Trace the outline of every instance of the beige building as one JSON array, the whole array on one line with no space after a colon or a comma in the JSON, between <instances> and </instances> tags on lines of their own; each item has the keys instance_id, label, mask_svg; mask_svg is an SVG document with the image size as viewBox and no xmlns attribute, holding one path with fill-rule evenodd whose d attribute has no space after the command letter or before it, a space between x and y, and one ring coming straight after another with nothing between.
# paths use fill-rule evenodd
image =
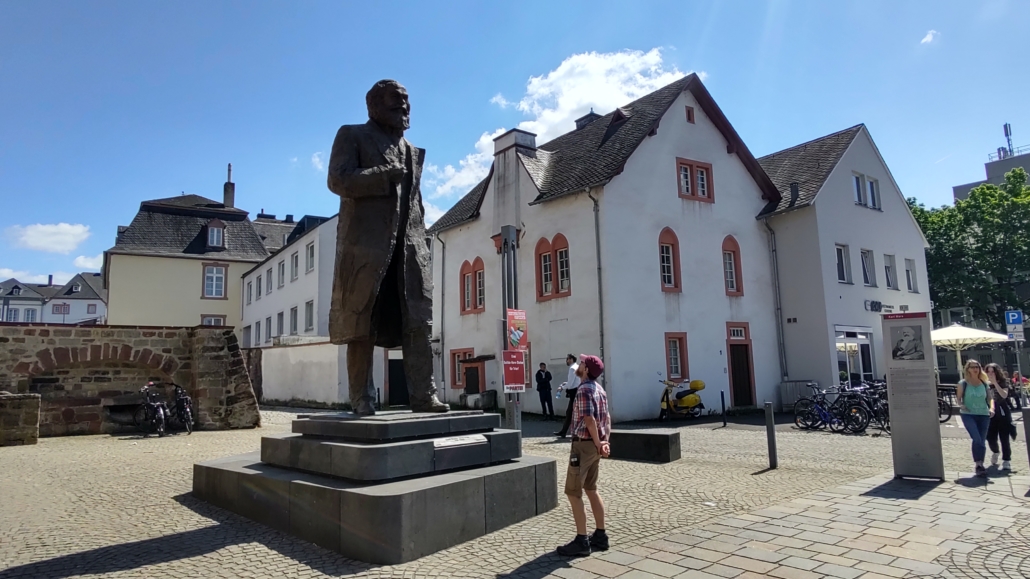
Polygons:
<instances>
[{"instance_id":1,"label":"beige building","mask_svg":"<svg viewBox=\"0 0 1030 579\"><path fill-rule=\"evenodd\" d=\"M238 326L241 318L241 280L243 273L269 256L269 250L245 211L234 207L234 184L230 181L225 184L223 202L218 202L195 194L141 202L139 211L129 226L119 227L115 245L104 253L104 276L108 293L108 324L115 325L191 326L202 325Z\"/></svg>"}]
</instances>

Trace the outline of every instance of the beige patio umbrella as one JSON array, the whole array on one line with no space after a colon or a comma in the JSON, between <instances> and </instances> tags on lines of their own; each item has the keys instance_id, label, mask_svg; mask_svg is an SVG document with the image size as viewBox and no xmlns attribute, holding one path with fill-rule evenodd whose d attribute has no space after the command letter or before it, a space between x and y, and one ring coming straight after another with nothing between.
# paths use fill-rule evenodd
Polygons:
<instances>
[{"instance_id":1,"label":"beige patio umbrella","mask_svg":"<svg viewBox=\"0 0 1030 579\"><path fill-rule=\"evenodd\" d=\"M955 351L959 374L962 375L961 351L980 344L993 343L1008 341L1007 335L962 326L956 323L948 327L931 331L932 344Z\"/></svg>"}]
</instances>

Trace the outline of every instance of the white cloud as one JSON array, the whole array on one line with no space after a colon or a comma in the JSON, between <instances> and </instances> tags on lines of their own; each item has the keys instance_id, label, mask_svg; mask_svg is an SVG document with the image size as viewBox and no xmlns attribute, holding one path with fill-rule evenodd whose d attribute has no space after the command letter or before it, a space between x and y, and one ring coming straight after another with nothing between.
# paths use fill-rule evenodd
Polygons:
<instances>
[{"instance_id":1,"label":"white cloud","mask_svg":"<svg viewBox=\"0 0 1030 579\"><path fill-rule=\"evenodd\" d=\"M425 214L425 222L427 226L430 226L438 220L446 211L431 203L424 202Z\"/></svg>"},{"instance_id":2,"label":"white cloud","mask_svg":"<svg viewBox=\"0 0 1030 579\"><path fill-rule=\"evenodd\" d=\"M298 162L298 157L291 157L289 160L291 166L296 166Z\"/></svg>"},{"instance_id":3,"label":"white cloud","mask_svg":"<svg viewBox=\"0 0 1030 579\"><path fill-rule=\"evenodd\" d=\"M508 101L500 92L490 99L490 103L499 105L502 108L507 108L515 104Z\"/></svg>"},{"instance_id":4,"label":"white cloud","mask_svg":"<svg viewBox=\"0 0 1030 579\"><path fill-rule=\"evenodd\" d=\"M48 282L48 274L32 274L26 271L16 270L0 267L0 281L4 281L11 278L15 278L24 283L31 283L44 284ZM75 274L64 272L53 272L53 283L62 285L68 282Z\"/></svg>"},{"instance_id":5,"label":"white cloud","mask_svg":"<svg viewBox=\"0 0 1030 579\"><path fill-rule=\"evenodd\" d=\"M661 48L655 48L646 52L630 50L608 53L591 52L575 54L567 58L553 70L540 76L533 76L528 80L525 94L516 102L509 101L500 93L491 98L490 102L504 108L514 106L528 118L516 127L536 134L539 145L573 129L575 120L593 109L600 114L605 114L676 80L685 75L674 65L668 66L664 63ZM442 169L433 165L427 166L429 197L438 198L464 194L487 175L493 156L493 139L507 129L498 129L491 133L483 133L475 144L475 151L458 162L458 166L446 165Z\"/></svg>"},{"instance_id":6,"label":"white cloud","mask_svg":"<svg viewBox=\"0 0 1030 579\"><path fill-rule=\"evenodd\" d=\"M924 37L920 41L921 44L927 44L933 42L939 34L936 30L929 30Z\"/></svg>"},{"instance_id":7,"label":"white cloud","mask_svg":"<svg viewBox=\"0 0 1030 579\"><path fill-rule=\"evenodd\" d=\"M60 223L56 224L36 224L25 226L12 226L7 228L7 233L16 246L29 249L54 253L68 254L75 250L78 246L90 236L90 229L88 225L78 224Z\"/></svg>"},{"instance_id":8,"label":"white cloud","mask_svg":"<svg viewBox=\"0 0 1030 579\"><path fill-rule=\"evenodd\" d=\"M312 165L316 170L320 171L324 170L323 152L317 152L312 155L311 160Z\"/></svg>"},{"instance_id":9,"label":"white cloud","mask_svg":"<svg viewBox=\"0 0 1030 579\"><path fill-rule=\"evenodd\" d=\"M81 256L76 257L73 263L77 267L86 270L98 271L101 269L103 262L103 252L93 257Z\"/></svg>"}]
</instances>

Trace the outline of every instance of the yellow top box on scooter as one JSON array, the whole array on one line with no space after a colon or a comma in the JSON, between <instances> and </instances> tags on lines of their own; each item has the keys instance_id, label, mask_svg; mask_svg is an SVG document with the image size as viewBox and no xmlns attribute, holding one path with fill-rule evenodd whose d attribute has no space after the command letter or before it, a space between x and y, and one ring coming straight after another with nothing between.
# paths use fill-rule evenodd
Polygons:
<instances>
[{"instance_id":1,"label":"yellow top box on scooter","mask_svg":"<svg viewBox=\"0 0 1030 579\"><path fill-rule=\"evenodd\" d=\"M705 389L705 384L702 380L696 379L689 382L689 386L690 390L697 392Z\"/></svg>"}]
</instances>

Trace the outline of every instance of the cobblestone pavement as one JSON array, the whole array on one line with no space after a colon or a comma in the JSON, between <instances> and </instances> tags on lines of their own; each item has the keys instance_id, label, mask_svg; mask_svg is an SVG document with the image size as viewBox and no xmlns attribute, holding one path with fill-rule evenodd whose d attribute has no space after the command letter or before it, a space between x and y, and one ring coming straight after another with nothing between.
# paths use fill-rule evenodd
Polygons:
<instances>
[{"instance_id":1,"label":"cobblestone pavement","mask_svg":"<svg viewBox=\"0 0 1030 579\"><path fill-rule=\"evenodd\" d=\"M683 460L664 465L611 461L602 463L600 487L608 506L609 531L615 551L571 563L552 555L555 546L572 538L571 515L566 502L547 514L402 566L373 566L353 561L191 498L192 463L257 450L262 435L287 431L294 411L264 410L261 429L141 439L135 436L91 436L42 439L37 446L0 448L0 579L19 577L302 577L347 576L380 577L626 577L754 577L753 562L778 557L772 576L808 578L826 574L847 579L874 572L843 561L820 561L821 571L789 566L784 549L813 550L826 557L841 557L840 546L794 537L816 531L802 526L842 515L861 500L889 510L896 498L860 495L856 490L891 468L890 439L876 436L851 437L824 433L778 432L780 468L768 472L763 431L698 426L682 429ZM998 497L976 515L944 511L938 517L997 517L984 529L970 527L949 540L967 545L986 541L990 548L939 550L931 561L959 577L980 577L989 568L1000 577L1026 577L1028 527L1017 525L1007 501L1022 503L1030 478L994 478L988 492L950 483L925 494L944 508L970 497ZM526 421L524 453L556 457L564 465L568 446L547 435L555 424ZM952 473L968 467L969 441L944 439L946 465ZM729 537L721 546L734 545L734 554L699 546L706 533ZM746 523L766 524L775 517L790 536L740 527ZM1029 471L1021 444L1013 461L1019 475ZM821 535L850 540L829 523ZM910 517L928 516L917 507L910 507ZM736 552L742 540L756 543ZM818 504L791 502L801 497ZM909 492L884 486L890 492Z\"/></svg>"}]
</instances>

